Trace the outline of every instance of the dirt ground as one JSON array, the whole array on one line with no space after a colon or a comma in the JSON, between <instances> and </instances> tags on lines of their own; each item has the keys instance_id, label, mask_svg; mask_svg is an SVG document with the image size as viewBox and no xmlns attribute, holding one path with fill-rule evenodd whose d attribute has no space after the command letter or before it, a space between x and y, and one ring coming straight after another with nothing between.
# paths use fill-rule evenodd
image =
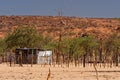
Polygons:
<instances>
[{"instance_id":1,"label":"dirt ground","mask_svg":"<svg viewBox=\"0 0 120 80\"><path fill-rule=\"evenodd\" d=\"M5 63L1 64L0 65L0 80L47 80L47 76L49 71L49 67L51 71L50 79L48 80L96 80L96 76L95 76L96 74L94 69L93 66L88 66L85 68L81 67L83 66L75 67L71 65L69 68L65 66L63 67L56 65L55 67L51 66L49 66L33 65L33 67L30 66L32 65L23 65L23 67L20 67L17 65L10 67ZM105 67L106 68L102 67L98 67L97 70L98 70L99 80L120 80L120 67L115 67L111 68Z\"/></svg>"}]
</instances>

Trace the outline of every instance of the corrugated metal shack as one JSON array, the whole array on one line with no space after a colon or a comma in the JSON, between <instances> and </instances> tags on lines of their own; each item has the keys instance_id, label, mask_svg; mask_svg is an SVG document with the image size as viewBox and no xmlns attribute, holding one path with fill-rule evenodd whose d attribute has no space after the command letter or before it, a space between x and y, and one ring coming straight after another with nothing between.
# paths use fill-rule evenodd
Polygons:
<instances>
[{"instance_id":1,"label":"corrugated metal shack","mask_svg":"<svg viewBox=\"0 0 120 80\"><path fill-rule=\"evenodd\" d=\"M52 51L39 51L38 56L38 61L37 59L38 62L36 63L41 64L51 64L52 62Z\"/></svg>"},{"instance_id":2,"label":"corrugated metal shack","mask_svg":"<svg viewBox=\"0 0 120 80\"><path fill-rule=\"evenodd\" d=\"M17 48L15 51L16 63L18 64L20 60L21 59L22 59L22 63L25 64L30 64L31 63L36 64L37 62L37 54L38 50L39 50L41 49L31 48Z\"/></svg>"},{"instance_id":3,"label":"corrugated metal shack","mask_svg":"<svg viewBox=\"0 0 120 80\"><path fill-rule=\"evenodd\" d=\"M51 64L52 62L52 51L46 51L41 49L31 48L17 48L15 51L15 59L17 60L15 60L17 64L21 64L19 63L26 64Z\"/></svg>"}]
</instances>

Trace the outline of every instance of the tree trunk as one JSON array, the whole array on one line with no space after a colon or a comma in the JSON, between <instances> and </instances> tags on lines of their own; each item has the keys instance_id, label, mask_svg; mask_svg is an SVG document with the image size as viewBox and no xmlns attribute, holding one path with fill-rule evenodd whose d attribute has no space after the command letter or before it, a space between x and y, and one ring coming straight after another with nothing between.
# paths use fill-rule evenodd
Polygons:
<instances>
[{"instance_id":1,"label":"tree trunk","mask_svg":"<svg viewBox=\"0 0 120 80\"><path fill-rule=\"evenodd\" d=\"M33 65L33 51L32 49L31 60L31 68Z\"/></svg>"},{"instance_id":2,"label":"tree trunk","mask_svg":"<svg viewBox=\"0 0 120 80\"><path fill-rule=\"evenodd\" d=\"M99 80L98 76L98 72L96 66L97 62L96 61L96 56L94 50L93 53L93 66L95 70L96 74L96 79Z\"/></svg>"},{"instance_id":3,"label":"tree trunk","mask_svg":"<svg viewBox=\"0 0 120 80\"><path fill-rule=\"evenodd\" d=\"M51 51L53 51L52 56L52 60L50 64L53 65L54 61L54 57L53 59L54 54L54 50Z\"/></svg>"},{"instance_id":4,"label":"tree trunk","mask_svg":"<svg viewBox=\"0 0 120 80\"><path fill-rule=\"evenodd\" d=\"M113 51L110 52L109 60L110 64L110 68L112 68L112 56L113 58L112 54L113 56Z\"/></svg>"},{"instance_id":5,"label":"tree trunk","mask_svg":"<svg viewBox=\"0 0 120 80\"><path fill-rule=\"evenodd\" d=\"M19 65L22 66L23 66L22 63L22 52L20 52L19 59Z\"/></svg>"},{"instance_id":6,"label":"tree trunk","mask_svg":"<svg viewBox=\"0 0 120 80\"><path fill-rule=\"evenodd\" d=\"M80 61L79 58L81 57L77 56L78 62L78 67L79 65Z\"/></svg>"},{"instance_id":7,"label":"tree trunk","mask_svg":"<svg viewBox=\"0 0 120 80\"><path fill-rule=\"evenodd\" d=\"M63 61L63 65L65 63L64 54L62 55Z\"/></svg>"},{"instance_id":8,"label":"tree trunk","mask_svg":"<svg viewBox=\"0 0 120 80\"><path fill-rule=\"evenodd\" d=\"M69 59L70 61L70 56L68 52L68 68L69 66L69 61L70 63Z\"/></svg>"},{"instance_id":9,"label":"tree trunk","mask_svg":"<svg viewBox=\"0 0 120 80\"><path fill-rule=\"evenodd\" d=\"M12 53L10 51L9 55L9 59L10 67L12 66ZM0 58L1 58L1 57L0 56Z\"/></svg>"},{"instance_id":10,"label":"tree trunk","mask_svg":"<svg viewBox=\"0 0 120 80\"><path fill-rule=\"evenodd\" d=\"M99 49L99 61L103 62L102 61L102 51L103 53L102 42Z\"/></svg>"},{"instance_id":11,"label":"tree trunk","mask_svg":"<svg viewBox=\"0 0 120 80\"><path fill-rule=\"evenodd\" d=\"M53 67L55 67L55 61L56 63L55 59L55 55L56 51L54 48L52 56L53 60L52 59Z\"/></svg>"},{"instance_id":12,"label":"tree trunk","mask_svg":"<svg viewBox=\"0 0 120 80\"><path fill-rule=\"evenodd\" d=\"M86 56L84 53L83 58L83 67L85 67L85 66L86 58L85 60Z\"/></svg>"},{"instance_id":13,"label":"tree trunk","mask_svg":"<svg viewBox=\"0 0 120 80\"><path fill-rule=\"evenodd\" d=\"M99 59L100 62L102 62L102 50L100 50Z\"/></svg>"},{"instance_id":14,"label":"tree trunk","mask_svg":"<svg viewBox=\"0 0 120 80\"><path fill-rule=\"evenodd\" d=\"M115 61L117 67L118 65L118 55L119 57L118 52L118 47L115 54Z\"/></svg>"},{"instance_id":15,"label":"tree trunk","mask_svg":"<svg viewBox=\"0 0 120 80\"><path fill-rule=\"evenodd\" d=\"M56 64L59 64L59 59L60 53L61 52L57 51L56 58Z\"/></svg>"},{"instance_id":16,"label":"tree trunk","mask_svg":"<svg viewBox=\"0 0 120 80\"><path fill-rule=\"evenodd\" d=\"M75 58L75 67L77 67L77 60L75 56L74 60Z\"/></svg>"}]
</instances>

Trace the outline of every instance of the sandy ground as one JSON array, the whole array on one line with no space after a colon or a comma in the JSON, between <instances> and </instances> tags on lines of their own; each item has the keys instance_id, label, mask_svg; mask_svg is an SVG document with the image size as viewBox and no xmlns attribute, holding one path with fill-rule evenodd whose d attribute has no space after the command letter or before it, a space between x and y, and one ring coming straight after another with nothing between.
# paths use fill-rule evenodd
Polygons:
<instances>
[{"instance_id":1,"label":"sandy ground","mask_svg":"<svg viewBox=\"0 0 120 80\"><path fill-rule=\"evenodd\" d=\"M59 66L58 68L57 64L55 67L51 66L52 67L48 66L44 66L46 67L39 65L33 65L33 67L30 66L32 65L23 65L23 67L18 67L20 66L16 65L12 67L10 67L4 63L2 64L0 64L0 80L47 80L47 76L49 71L49 67L51 71L51 75L49 80L96 80L96 76L95 76L96 74L94 68L92 66L88 66L85 68L84 68L81 66L77 67L71 66L69 68L64 66L65 67L61 67ZM119 67L107 68L109 67L103 68L104 67L99 67L97 68L99 72L98 71L99 76L99 80L120 80L120 69Z\"/></svg>"}]
</instances>

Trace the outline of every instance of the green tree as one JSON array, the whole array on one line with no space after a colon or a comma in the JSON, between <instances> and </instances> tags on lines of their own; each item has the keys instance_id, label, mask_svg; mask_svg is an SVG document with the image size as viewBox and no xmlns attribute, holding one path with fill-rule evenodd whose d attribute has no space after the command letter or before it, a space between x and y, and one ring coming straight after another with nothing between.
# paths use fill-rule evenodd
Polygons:
<instances>
[{"instance_id":1,"label":"green tree","mask_svg":"<svg viewBox=\"0 0 120 80\"><path fill-rule=\"evenodd\" d=\"M36 47L36 43L37 44L39 40L37 30L36 31L35 27L29 26L20 26L16 28L13 32L8 34L5 39L6 44L6 48L9 49L14 49L20 47L20 48L29 47L33 48Z\"/></svg>"},{"instance_id":2,"label":"green tree","mask_svg":"<svg viewBox=\"0 0 120 80\"><path fill-rule=\"evenodd\" d=\"M48 36L49 35L45 36L41 34L40 33L38 38L39 40L37 45L35 45L39 48L44 49L50 49L48 48L52 46L49 45L51 45L53 41L52 37Z\"/></svg>"},{"instance_id":3,"label":"green tree","mask_svg":"<svg viewBox=\"0 0 120 80\"><path fill-rule=\"evenodd\" d=\"M83 47L80 45L80 41L78 40L81 38L74 38L71 40L70 49L70 55L71 53L74 58L75 64L76 67L77 65L77 61L78 59L78 63L79 65L79 61L78 58L82 56L84 53Z\"/></svg>"},{"instance_id":4,"label":"green tree","mask_svg":"<svg viewBox=\"0 0 120 80\"><path fill-rule=\"evenodd\" d=\"M86 57L88 55L88 51L89 53L93 51L94 48L95 50L98 45L97 41L96 40L93 36L89 35L86 36L82 37L79 37L78 41L79 39L79 44L82 48L84 50L83 57L83 67L85 67Z\"/></svg>"},{"instance_id":5,"label":"green tree","mask_svg":"<svg viewBox=\"0 0 120 80\"><path fill-rule=\"evenodd\" d=\"M0 56L6 55L4 54L5 48L5 42L3 38L0 38Z\"/></svg>"},{"instance_id":6,"label":"green tree","mask_svg":"<svg viewBox=\"0 0 120 80\"><path fill-rule=\"evenodd\" d=\"M71 43L71 39L66 37L63 37L61 41L60 49L62 57L63 57L63 64L65 61L64 56L67 56L67 60L68 66L69 67L70 54L70 49L71 45L70 47Z\"/></svg>"},{"instance_id":7,"label":"green tree","mask_svg":"<svg viewBox=\"0 0 120 80\"><path fill-rule=\"evenodd\" d=\"M119 52L120 44L120 36L119 36L115 33L113 33L109 35L105 42L105 47L104 45L105 50L105 54L104 54L107 59L109 55L110 58L109 61L110 59L110 67L112 64L112 62L115 62L117 67L118 65ZM113 59L113 60L112 61L112 59Z\"/></svg>"}]
</instances>

